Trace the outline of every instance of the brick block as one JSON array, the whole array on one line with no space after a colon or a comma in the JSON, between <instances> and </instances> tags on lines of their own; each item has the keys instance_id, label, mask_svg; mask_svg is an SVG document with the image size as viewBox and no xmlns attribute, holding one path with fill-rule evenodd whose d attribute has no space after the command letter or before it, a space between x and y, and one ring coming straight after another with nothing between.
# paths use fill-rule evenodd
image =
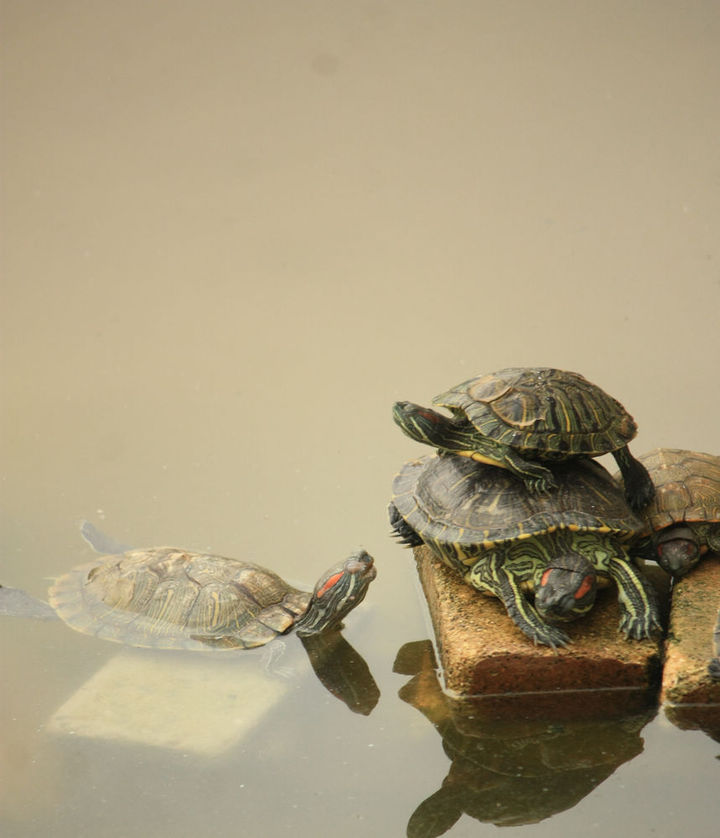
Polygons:
<instances>
[{"instance_id":1,"label":"brick block","mask_svg":"<svg viewBox=\"0 0 720 838\"><path fill-rule=\"evenodd\" d=\"M464 583L459 574L446 566L425 546L414 550L419 577L428 604L446 691L460 702L481 703L487 714L501 716L524 711L535 716L561 715L565 717L621 715L641 711L656 699L661 669L661 639L629 641L618 631L619 609L614 587L602 590L590 614L566 625L573 644L556 652L546 647L536 646L512 623L500 601L476 591ZM665 577L663 573L654 580L662 593Z\"/></svg>"},{"instance_id":2,"label":"brick block","mask_svg":"<svg viewBox=\"0 0 720 838\"><path fill-rule=\"evenodd\" d=\"M661 696L667 716L681 727L720 728L720 681L711 679L706 666L714 655L713 634L720 605L720 555L710 554L688 576L677 581L673 588L669 628L666 644Z\"/></svg>"}]
</instances>

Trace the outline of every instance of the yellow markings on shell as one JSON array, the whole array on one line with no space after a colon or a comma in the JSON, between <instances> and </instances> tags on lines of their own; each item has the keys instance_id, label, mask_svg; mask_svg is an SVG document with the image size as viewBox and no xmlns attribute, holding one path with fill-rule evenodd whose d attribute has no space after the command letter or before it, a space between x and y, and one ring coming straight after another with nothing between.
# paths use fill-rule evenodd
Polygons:
<instances>
[{"instance_id":1,"label":"yellow markings on shell","mask_svg":"<svg viewBox=\"0 0 720 838\"><path fill-rule=\"evenodd\" d=\"M559 407L562 414L564 418L565 431L569 433L572 429L572 424L570 415L566 408L565 404L564 399L560 398L556 400L556 406Z\"/></svg>"},{"instance_id":2,"label":"yellow markings on shell","mask_svg":"<svg viewBox=\"0 0 720 838\"><path fill-rule=\"evenodd\" d=\"M212 591L211 596L213 603L212 612L209 627L214 627L218 625L220 616L220 600L217 591Z\"/></svg>"}]
</instances>

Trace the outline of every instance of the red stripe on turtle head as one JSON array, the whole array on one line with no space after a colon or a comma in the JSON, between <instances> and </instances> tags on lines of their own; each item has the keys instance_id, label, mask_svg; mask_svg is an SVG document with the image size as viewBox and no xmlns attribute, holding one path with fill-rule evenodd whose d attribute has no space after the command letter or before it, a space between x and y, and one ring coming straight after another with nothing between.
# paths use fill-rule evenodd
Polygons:
<instances>
[{"instance_id":1,"label":"red stripe on turtle head","mask_svg":"<svg viewBox=\"0 0 720 838\"><path fill-rule=\"evenodd\" d=\"M593 576L586 575L580 585L574 594L574 598L577 600L581 599L587 595L592 589L595 581Z\"/></svg>"},{"instance_id":2,"label":"red stripe on turtle head","mask_svg":"<svg viewBox=\"0 0 720 838\"><path fill-rule=\"evenodd\" d=\"M322 586L317 590L316 595L318 598L323 596L326 592L333 588L343 576L344 572L342 571L335 574L328 578Z\"/></svg>"}]
</instances>

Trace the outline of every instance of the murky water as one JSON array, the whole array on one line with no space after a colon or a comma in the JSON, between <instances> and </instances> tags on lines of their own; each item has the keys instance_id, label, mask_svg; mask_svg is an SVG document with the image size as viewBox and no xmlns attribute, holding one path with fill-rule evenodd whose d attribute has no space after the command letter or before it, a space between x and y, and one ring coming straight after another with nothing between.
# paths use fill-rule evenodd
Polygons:
<instances>
[{"instance_id":1,"label":"murky water","mask_svg":"<svg viewBox=\"0 0 720 838\"><path fill-rule=\"evenodd\" d=\"M263 2L55 2L4 0L2 406L2 580L44 596L49 578L92 556L76 532L83 517L131 545L171 544L253 559L308 585L327 565L361 545L375 555L379 572L364 605L349 617L344 636L368 667L381 693L370 713L353 712L320 683L295 637L288 640L287 678L268 678L256 659L154 657L72 632L58 622L3 620L0 829L4 836L347 835L451 835L492 835L502 819L530 835L610 834L715 836L719 820L717 743L701 732L680 731L663 718L628 720L623 728L517 730L512 748L496 731L459 732L451 726L429 678L395 664L413 650L427 663L428 632L409 553L389 540L385 512L392 474L418 448L392 425L389 406L397 398L423 401L469 375L512 365L552 365L580 371L623 401L641 424L636 453L662 444L718 452L720 295L719 10L715 3Z\"/></svg>"}]
</instances>

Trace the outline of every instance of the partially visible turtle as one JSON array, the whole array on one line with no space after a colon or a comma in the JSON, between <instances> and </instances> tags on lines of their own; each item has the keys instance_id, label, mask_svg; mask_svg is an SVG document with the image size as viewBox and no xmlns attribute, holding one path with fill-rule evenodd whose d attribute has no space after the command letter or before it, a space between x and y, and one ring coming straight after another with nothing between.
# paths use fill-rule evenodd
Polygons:
<instances>
[{"instance_id":1,"label":"partially visible turtle","mask_svg":"<svg viewBox=\"0 0 720 838\"><path fill-rule=\"evenodd\" d=\"M647 469L655 485L655 498L641 511L646 524L640 534L645 538L638 548L639 554L656 561L673 577L681 577L691 570L708 550L720 553L720 457L705 453L669 448L659 448L642 455L639 459Z\"/></svg>"},{"instance_id":2,"label":"partially visible turtle","mask_svg":"<svg viewBox=\"0 0 720 838\"><path fill-rule=\"evenodd\" d=\"M408 436L420 442L482 462L502 467L522 478L531 492L547 492L556 486L552 471L537 461L559 461L581 456L595 457L612 452L621 470L628 501L633 509L640 509L653 498L653 485L644 468L632 457L627 446L637 433L636 422L619 402L577 373L549 368L510 368L470 379L435 397L432 404L451 410L452 418L410 402L397 402L393 409L394 420Z\"/></svg>"},{"instance_id":3,"label":"partially visible turtle","mask_svg":"<svg viewBox=\"0 0 720 838\"><path fill-rule=\"evenodd\" d=\"M553 623L578 618L592 607L598 582L616 581L621 613L620 628L628 638L645 638L661 626L654 590L628 557L627 544L640 525L613 478L598 464L587 458L551 467L556 488L552 495L530 495L523 482L508 471L448 453L408 462L394 479L390 518L395 534L408 546L428 545L446 564L459 572L470 586L500 598L513 622L534 642L554 647L569 644L568 635ZM534 606L525 594L535 592Z\"/></svg>"}]
</instances>

